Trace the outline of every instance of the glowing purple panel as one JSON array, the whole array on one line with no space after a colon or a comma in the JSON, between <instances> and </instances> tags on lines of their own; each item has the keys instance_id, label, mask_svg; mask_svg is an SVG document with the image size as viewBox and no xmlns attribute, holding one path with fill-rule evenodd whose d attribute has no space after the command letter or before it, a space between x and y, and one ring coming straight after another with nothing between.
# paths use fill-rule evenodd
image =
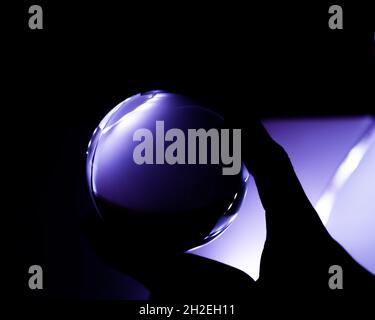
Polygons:
<instances>
[{"instance_id":1,"label":"glowing purple panel","mask_svg":"<svg viewBox=\"0 0 375 320\"><path fill-rule=\"evenodd\" d=\"M275 120L266 120L265 125L275 140L281 144L289 154L297 174L312 204L316 205L326 193L341 165L369 128L375 121L370 117L359 117L355 118L346 118ZM355 169L336 194L334 203L328 213L320 210L321 218L329 221L327 227L329 231L348 251L352 256L371 272L375 273L375 252L370 249L375 247L375 211L373 202L375 186L375 148L372 144ZM259 264L266 234L264 214L253 180L249 178L248 189L252 191L247 194L237 219L228 230L213 242L194 251L194 253L226 263L242 270L255 279L259 278Z\"/></svg>"}]
</instances>

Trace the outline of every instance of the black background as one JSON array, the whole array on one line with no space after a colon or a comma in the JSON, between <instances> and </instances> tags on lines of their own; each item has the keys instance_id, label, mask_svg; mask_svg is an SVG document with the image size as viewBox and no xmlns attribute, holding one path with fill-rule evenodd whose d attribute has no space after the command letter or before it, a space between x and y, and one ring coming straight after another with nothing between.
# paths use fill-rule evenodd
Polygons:
<instances>
[{"instance_id":1,"label":"black background","mask_svg":"<svg viewBox=\"0 0 375 320\"><path fill-rule=\"evenodd\" d=\"M130 95L153 89L163 89L217 101L233 101L229 108L246 116L279 117L360 115L374 113L372 94L374 86L374 20L371 8L342 2L344 13L344 30L329 30L328 25L328 8L332 3L285 3L275 2L239 4L230 2L198 4L187 3L161 4L140 3L135 4L85 3L48 1L24 2L4 10L3 80L3 135L6 184L6 218L2 226L6 240L5 244L11 254L11 295L17 298L87 298L117 297L114 287L118 276L110 280L104 266L91 264L93 260L81 247L79 216L92 208L85 184L85 151L92 132L106 112ZM30 291L27 286L27 268L33 264L41 264L45 270L45 289L41 292ZM44 12L44 30L28 30L28 9L31 4L40 4ZM136 286L130 279L129 286Z\"/></svg>"}]
</instances>

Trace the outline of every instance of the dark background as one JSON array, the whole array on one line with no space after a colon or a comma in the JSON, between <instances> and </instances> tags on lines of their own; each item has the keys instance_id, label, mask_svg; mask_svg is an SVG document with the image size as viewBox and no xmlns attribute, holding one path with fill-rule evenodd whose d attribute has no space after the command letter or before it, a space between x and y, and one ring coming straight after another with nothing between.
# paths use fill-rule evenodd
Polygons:
<instances>
[{"instance_id":1,"label":"dark background","mask_svg":"<svg viewBox=\"0 0 375 320\"><path fill-rule=\"evenodd\" d=\"M374 21L372 8L342 2L344 13L344 30L329 30L328 25L328 2L323 4L297 2L286 5L279 2L262 4L210 3L193 5L189 3L120 5L107 2L79 4L66 1L24 2L4 10L3 81L3 113L5 175L6 197L6 219L2 226L6 247L11 253L11 295L17 298L141 298L148 295L133 280L115 273L99 262L86 246L80 230L80 217L92 208L85 184L85 151L92 132L105 114L118 103L133 94L153 89L164 89L214 101L232 101L228 108L249 117L295 117L359 115L373 113L374 35ZM27 286L28 266L39 263L45 270L45 290L40 292L30 291ZM31 4L40 4L44 11L44 30L28 30L28 9Z\"/></svg>"}]
</instances>

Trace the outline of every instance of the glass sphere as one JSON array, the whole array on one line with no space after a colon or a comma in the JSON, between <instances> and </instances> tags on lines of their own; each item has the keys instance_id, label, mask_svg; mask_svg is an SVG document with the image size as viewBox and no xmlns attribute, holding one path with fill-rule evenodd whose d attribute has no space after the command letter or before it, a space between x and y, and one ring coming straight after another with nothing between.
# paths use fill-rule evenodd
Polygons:
<instances>
[{"instance_id":1,"label":"glass sphere","mask_svg":"<svg viewBox=\"0 0 375 320\"><path fill-rule=\"evenodd\" d=\"M161 91L153 91L133 96L120 103L106 115L95 130L89 143L87 154L87 175L89 190L96 208L102 219L121 233L125 240L141 248L180 252L199 246L213 239L223 232L235 218L245 193L248 172L242 163L239 175L222 175L222 162L211 164L209 148L207 164L167 163L164 152L173 142L160 135L160 124L163 123L164 135L169 129L176 128L182 130L187 141L189 129L203 129L208 130L214 128L219 131L225 127L224 119L218 114L183 96ZM137 164L134 157L135 148L147 138L135 140L135 132L140 129L146 129L153 134L149 138L152 143L151 152L153 163ZM164 140L164 151L156 147L157 143L162 143L160 139ZM188 142L185 140L185 158L188 158ZM197 146L196 152L199 159L199 150ZM208 141L207 148L211 147Z\"/></svg>"}]
</instances>

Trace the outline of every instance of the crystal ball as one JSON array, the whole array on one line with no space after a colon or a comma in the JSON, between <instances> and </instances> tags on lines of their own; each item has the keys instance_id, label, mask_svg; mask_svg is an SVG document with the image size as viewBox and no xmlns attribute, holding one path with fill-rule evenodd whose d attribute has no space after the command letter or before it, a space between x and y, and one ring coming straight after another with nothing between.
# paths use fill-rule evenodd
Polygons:
<instances>
[{"instance_id":1,"label":"crystal ball","mask_svg":"<svg viewBox=\"0 0 375 320\"><path fill-rule=\"evenodd\" d=\"M223 174L224 163L215 159L212 146L214 142L208 137L205 144L197 138L195 146L189 148L189 130L204 129L206 133L215 128L219 134L222 129L228 129L224 120L220 115L199 103L181 95L160 91L152 91L132 96L117 105L104 117L95 130L88 145L87 156L87 178L89 191L97 212L103 221L114 228L126 242L145 250L162 250L166 252L183 252L211 241L228 228L236 216L246 192L246 183L249 174L241 161L238 174ZM170 129L177 129L181 136L179 147L168 150L179 137L167 134ZM199 158L206 151L206 161ZM192 159L190 153L196 154L195 163Z\"/></svg>"}]
</instances>

